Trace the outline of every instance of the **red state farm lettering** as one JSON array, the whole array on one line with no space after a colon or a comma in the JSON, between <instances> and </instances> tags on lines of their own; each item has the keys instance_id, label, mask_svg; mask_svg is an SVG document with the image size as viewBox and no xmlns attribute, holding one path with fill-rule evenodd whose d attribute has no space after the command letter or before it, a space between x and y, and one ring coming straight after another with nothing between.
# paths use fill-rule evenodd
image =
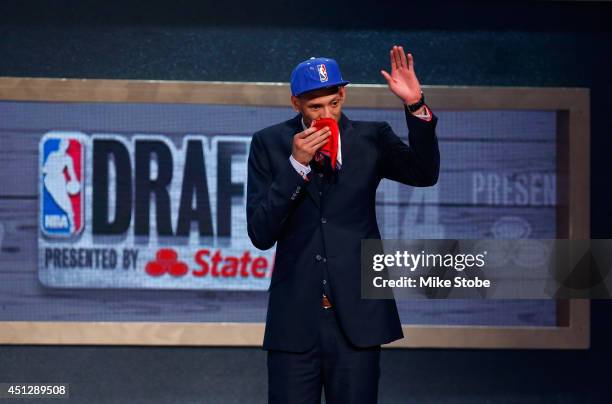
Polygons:
<instances>
[{"instance_id":1,"label":"red state farm lettering","mask_svg":"<svg viewBox=\"0 0 612 404\"><path fill-rule=\"evenodd\" d=\"M217 250L213 253L207 249L201 249L196 252L195 256L195 260L201 269L191 271L194 277L202 277L208 275L215 277L238 277L236 276L247 277L252 276L258 278L262 278L266 276L268 271L272 271L273 263L270 266L268 259L264 257L259 257L253 258L247 250L240 257L231 255L223 256L221 250Z\"/></svg>"}]
</instances>

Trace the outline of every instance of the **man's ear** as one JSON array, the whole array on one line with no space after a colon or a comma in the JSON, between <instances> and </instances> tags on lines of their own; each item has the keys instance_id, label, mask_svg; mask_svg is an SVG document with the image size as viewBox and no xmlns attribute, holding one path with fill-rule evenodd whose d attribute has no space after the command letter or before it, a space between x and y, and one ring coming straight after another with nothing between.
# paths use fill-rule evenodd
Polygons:
<instances>
[{"instance_id":1,"label":"man's ear","mask_svg":"<svg viewBox=\"0 0 612 404\"><path fill-rule=\"evenodd\" d=\"M341 103L343 103L345 101L346 93L345 86L342 86L338 89L338 93L341 99Z\"/></svg>"},{"instance_id":2,"label":"man's ear","mask_svg":"<svg viewBox=\"0 0 612 404\"><path fill-rule=\"evenodd\" d=\"M295 112L300 112L300 101L298 98L298 97L292 95L291 98L291 103L293 108Z\"/></svg>"}]
</instances>

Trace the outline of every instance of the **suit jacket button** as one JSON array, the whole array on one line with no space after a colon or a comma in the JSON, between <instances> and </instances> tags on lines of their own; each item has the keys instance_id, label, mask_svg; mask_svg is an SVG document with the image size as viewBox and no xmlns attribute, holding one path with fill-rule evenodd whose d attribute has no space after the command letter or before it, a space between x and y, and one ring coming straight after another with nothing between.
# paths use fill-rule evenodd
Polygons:
<instances>
[{"instance_id":1,"label":"suit jacket button","mask_svg":"<svg viewBox=\"0 0 612 404\"><path fill-rule=\"evenodd\" d=\"M322 173L318 173L318 175L321 179L322 178L324 174Z\"/></svg>"},{"instance_id":2,"label":"suit jacket button","mask_svg":"<svg viewBox=\"0 0 612 404\"><path fill-rule=\"evenodd\" d=\"M317 261L321 261L322 257L320 254L317 254L315 258Z\"/></svg>"},{"instance_id":3,"label":"suit jacket button","mask_svg":"<svg viewBox=\"0 0 612 404\"><path fill-rule=\"evenodd\" d=\"M324 218L321 218L321 223L326 224L324 223L328 223L327 222L326 218L322 217Z\"/></svg>"}]
</instances>

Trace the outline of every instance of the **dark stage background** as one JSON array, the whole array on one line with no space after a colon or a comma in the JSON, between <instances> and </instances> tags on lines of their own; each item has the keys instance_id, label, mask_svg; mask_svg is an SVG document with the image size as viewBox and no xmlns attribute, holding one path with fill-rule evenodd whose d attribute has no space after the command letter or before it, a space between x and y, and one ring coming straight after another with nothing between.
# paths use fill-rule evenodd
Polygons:
<instances>
[{"instance_id":1,"label":"dark stage background","mask_svg":"<svg viewBox=\"0 0 612 404\"><path fill-rule=\"evenodd\" d=\"M524 1L487 3L459 1L381 2L307 2L251 3L174 0L170 2L10 1L0 2L0 76L130 79L258 81L287 82L293 65L312 55L332 56L340 62L344 75L354 83L384 83L378 71L388 66L388 49L395 43L403 44L415 57L417 73L421 83L429 85L570 86L591 88L591 216L592 238L612 238L612 192L609 185L612 144L610 65L612 61L612 8L609 2L580 2ZM256 403L266 401L265 352L255 348L187 348L36 346L5 346L0 346L0 382L71 382L72 402L105 403L124 402L137 403ZM609 402L608 364L612 351L611 302L592 302L592 349L584 351L489 350L385 350L382 359L380 403L540 403Z\"/></svg>"}]
</instances>

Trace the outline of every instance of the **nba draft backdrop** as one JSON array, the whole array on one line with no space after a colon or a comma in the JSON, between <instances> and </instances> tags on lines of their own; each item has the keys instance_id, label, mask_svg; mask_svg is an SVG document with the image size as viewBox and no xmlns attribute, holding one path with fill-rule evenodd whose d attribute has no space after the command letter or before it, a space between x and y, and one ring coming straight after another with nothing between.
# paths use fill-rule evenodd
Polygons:
<instances>
[{"instance_id":1,"label":"nba draft backdrop","mask_svg":"<svg viewBox=\"0 0 612 404\"><path fill-rule=\"evenodd\" d=\"M238 326L214 341L218 344L261 344L271 274L274 266L274 249L261 251L252 246L246 231L245 205L247 162L251 136L256 130L292 117L287 86L278 84L66 81L6 78L0 87L0 137L3 143L0 164L0 300L0 325L6 326L71 322L85 328L90 323L177 325L205 324ZM439 117L438 134L443 158L439 183L431 188L413 188L383 179L377 194L377 219L384 239L446 238L471 239L566 238L588 236L588 207L588 196L569 197L566 188L583 186L581 179L588 177L588 157L569 147L575 136L589 131L579 119L584 110L575 111L576 97L587 99L581 90L540 90L540 96L529 99L518 89L427 89L431 106ZM585 343L584 305L550 300L397 300L402 322L411 328L396 346L475 346L473 336L486 332L519 334L528 329L533 340L522 340L523 346L575 347ZM408 139L401 105L380 87L351 85L345 113L353 119L387 121L404 140ZM5 343L30 341L13 328ZM37 342L66 341L58 330ZM172 338L174 331L155 343L180 344L186 341ZM204 345L211 342L205 333L187 343ZM120 343L125 340L99 337L88 342ZM130 343L152 343L145 336ZM27 90L20 94L11 79ZM509 339L498 346L514 346ZM568 149L579 155L571 160Z\"/></svg>"},{"instance_id":2,"label":"nba draft backdrop","mask_svg":"<svg viewBox=\"0 0 612 404\"><path fill-rule=\"evenodd\" d=\"M268 286L273 260L273 251L260 252L253 248L245 235L244 194L246 163L249 141L247 136L224 136L186 135L178 146L168 135L148 135L94 134L89 137L86 133L54 131L45 134L40 143L40 162L41 230L38 244L40 281L51 287L188 289L209 290L265 290Z\"/></svg>"}]
</instances>

